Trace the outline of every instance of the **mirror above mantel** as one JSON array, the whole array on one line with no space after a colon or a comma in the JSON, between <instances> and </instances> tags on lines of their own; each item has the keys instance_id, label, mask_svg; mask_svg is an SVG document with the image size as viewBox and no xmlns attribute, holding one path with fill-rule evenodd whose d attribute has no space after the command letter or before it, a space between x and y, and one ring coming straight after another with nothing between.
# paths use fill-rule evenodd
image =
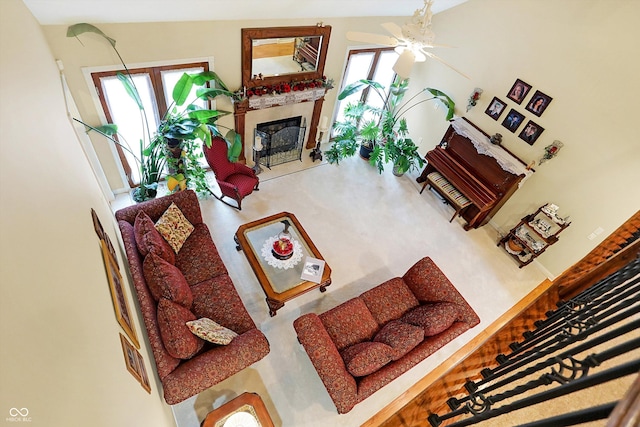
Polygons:
<instances>
[{"instance_id":1,"label":"mirror above mantel","mask_svg":"<svg viewBox=\"0 0 640 427\"><path fill-rule=\"evenodd\" d=\"M331 29L330 26L319 25L315 26L242 28L242 80L244 88L269 85L286 82L316 79L322 79Z\"/></svg>"},{"instance_id":2,"label":"mirror above mantel","mask_svg":"<svg viewBox=\"0 0 640 427\"><path fill-rule=\"evenodd\" d=\"M303 82L323 79L324 70L331 30L330 26L322 24L314 26L247 28L241 29L242 45L242 84L247 96L252 88L281 85L282 83ZM313 110L307 129L307 137L306 148L314 148L316 143L316 133L324 98L324 88L319 95L316 88L312 97L301 96L299 92L294 98L296 103L309 101L313 101ZM246 114L258 108L252 105L246 96L243 101L234 104L234 113L236 132L241 136L243 143L243 151L240 157L241 162L245 160L244 149L251 144L251 130L245 130ZM308 91L303 95L309 95Z\"/></svg>"}]
</instances>

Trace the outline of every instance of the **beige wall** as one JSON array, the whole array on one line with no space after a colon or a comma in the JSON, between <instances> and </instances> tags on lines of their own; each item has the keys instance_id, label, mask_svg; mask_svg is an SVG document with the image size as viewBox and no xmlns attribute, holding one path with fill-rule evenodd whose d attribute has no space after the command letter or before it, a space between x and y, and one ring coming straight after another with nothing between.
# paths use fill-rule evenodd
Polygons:
<instances>
[{"instance_id":1,"label":"beige wall","mask_svg":"<svg viewBox=\"0 0 640 427\"><path fill-rule=\"evenodd\" d=\"M40 27L20 0L1 0L0 5L0 118L2 164L0 174L0 419L11 418L11 408L28 408L30 422L19 425L42 426L173 426L174 421L170 410L159 395L159 388L152 377L152 393L148 394L126 369L119 337L120 328L115 318L98 239L93 230L90 209L95 209L112 240L116 242L117 234L112 221L113 216L66 116L58 70ZM152 375L149 353L143 341L142 351L148 372ZM142 338L140 325L136 323L138 334Z\"/></svg>"},{"instance_id":2,"label":"beige wall","mask_svg":"<svg viewBox=\"0 0 640 427\"><path fill-rule=\"evenodd\" d=\"M539 159L546 145L557 139L566 144L558 157L538 168L537 172L494 218L493 225L505 232L523 216L548 201L559 205L561 215L571 215L572 225L562 235L559 243L538 259L550 276L556 276L583 256L630 216L640 208L640 190L632 184L639 180L640 152L638 138L631 130L628 117L637 103L638 83L632 72L638 69L639 34L633 18L640 12L640 0L565 0L561 2L550 0L472 0L435 16L434 29L440 42L458 46L454 49L438 49L438 54L471 76L468 81L433 60L417 65L412 76L412 88L436 87L451 95L458 103L457 114L466 116L490 133L501 132L505 138L504 144L527 162ZM379 24L391 20L402 23L404 18L328 19L319 18L314 20L230 21L97 25L116 40L118 48L128 64L193 58L212 57L215 69L231 88L240 88L240 28L291 25L312 25L321 20L333 27L325 74L339 82L342 74L347 46L356 44L346 40L346 30L383 32ZM83 45L65 36L67 26L46 26L44 31L55 57L63 60L69 83L83 118L90 123L98 123L98 118L80 67L118 64L117 58L102 39L89 35L83 37ZM532 147L483 113L493 96L497 96L545 128L545 132ZM415 139L423 137L421 148L424 153L436 144L446 128L442 110L434 111L429 103L409 113L409 125ZM539 119L507 99L505 95L517 77L554 98L546 112ZM119 177L104 139L94 141L112 188L117 189ZM467 98L474 87L484 88L482 99L469 113L465 113ZM328 93L323 114L332 116L337 89ZM604 231L595 240L585 238L600 226ZM222 102L218 107L231 108Z\"/></svg>"},{"instance_id":3,"label":"beige wall","mask_svg":"<svg viewBox=\"0 0 640 427\"><path fill-rule=\"evenodd\" d=\"M412 83L416 87L432 86L443 90L457 100L457 114L466 116L490 134L500 132L504 137L504 145L527 162L539 159L545 147L557 139L565 144L556 158L536 168L537 172L510 200L494 218L493 223L506 233L522 217L548 201L560 205L560 215L570 215L571 226L562 233L559 242L537 259L553 275L559 274L582 257L640 208L640 138L635 128L634 114L637 109L640 84L637 75L640 68L640 33L636 20L640 13L640 0L614 0L605 2L594 0L518 0L471 0L434 17L434 30L440 42L455 45L457 49L439 49L437 53L471 76L471 80L464 79L438 63L430 62L421 64L413 70ZM500 124L506 113L496 122L484 113L494 95L507 102L507 110L513 107L546 130L531 147ZM554 98L547 110L538 118L505 97L517 77ZM425 151L437 143L446 126L441 115L429 110L423 118L409 122L412 130L432 137L424 139ZM468 97L475 86L484 89L481 100L469 113L465 113ZM605 231L592 241L586 237L600 226Z\"/></svg>"}]
</instances>

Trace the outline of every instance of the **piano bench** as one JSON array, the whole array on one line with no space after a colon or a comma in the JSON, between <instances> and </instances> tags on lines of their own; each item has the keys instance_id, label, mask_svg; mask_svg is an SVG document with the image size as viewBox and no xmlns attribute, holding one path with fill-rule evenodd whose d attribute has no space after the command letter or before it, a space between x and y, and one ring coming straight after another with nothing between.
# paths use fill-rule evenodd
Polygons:
<instances>
[{"instance_id":1,"label":"piano bench","mask_svg":"<svg viewBox=\"0 0 640 427\"><path fill-rule=\"evenodd\" d=\"M421 195L427 185L428 185L449 202L455 209L454 215L450 218L451 223L455 217L460 215L465 208L473 203L466 197L438 172L433 172L428 174L424 184L420 192Z\"/></svg>"}]
</instances>

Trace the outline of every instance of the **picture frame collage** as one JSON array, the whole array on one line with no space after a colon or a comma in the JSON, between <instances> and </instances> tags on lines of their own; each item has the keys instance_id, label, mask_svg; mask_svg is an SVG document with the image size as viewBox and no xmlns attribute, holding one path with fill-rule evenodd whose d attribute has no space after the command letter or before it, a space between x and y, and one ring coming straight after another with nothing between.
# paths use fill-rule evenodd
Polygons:
<instances>
[{"instance_id":1,"label":"picture frame collage","mask_svg":"<svg viewBox=\"0 0 640 427\"><path fill-rule=\"evenodd\" d=\"M518 137L532 146L544 131L545 129L537 123L530 119L521 127L526 120L526 116L514 108L510 108L508 112L501 123L503 127L507 128L510 132L515 133L519 130ZM542 115L551 102L553 98L539 90L535 90L532 95L525 104L525 110L538 117ZM520 79L516 79L505 97L521 106L532 90L532 86ZM497 122L507 109L507 103L498 97L494 97L484 112Z\"/></svg>"},{"instance_id":2,"label":"picture frame collage","mask_svg":"<svg viewBox=\"0 0 640 427\"><path fill-rule=\"evenodd\" d=\"M107 279L117 321L126 335L120 334L120 339L127 369L138 381L147 392L151 392L150 382L145 367L144 359L137 349L141 347L135 329L132 313L130 309L125 291L123 279L120 270L115 249L103 227L99 218L95 210L91 208L91 213L94 229L100 241L101 252L103 257Z\"/></svg>"}]
</instances>

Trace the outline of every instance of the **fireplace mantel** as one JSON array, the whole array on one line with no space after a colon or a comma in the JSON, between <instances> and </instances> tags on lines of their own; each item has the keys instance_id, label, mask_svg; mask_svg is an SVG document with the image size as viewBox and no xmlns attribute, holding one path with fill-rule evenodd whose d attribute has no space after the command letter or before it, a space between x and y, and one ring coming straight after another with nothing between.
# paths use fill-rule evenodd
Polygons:
<instances>
[{"instance_id":1,"label":"fireplace mantel","mask_svg":"<svg viewBox=\"0 0 640 427\"><path fill-rule=\"evenodd\" d=\"M239 160L246 163L245 150L246 114L252 111L258 111L279 106L296 104L306 102L314 102L312 117L309 122L307 137L305 148L309 149L314 148L316 143L315 139L326 88L315 88L297 92L291 92L286 94L266 95L259 97L246 98L239 102L234 103L235 130L242 137L243 148ZM252 102L253 99L259 100L256 102Z\"/></svg>"}]
</instances>

